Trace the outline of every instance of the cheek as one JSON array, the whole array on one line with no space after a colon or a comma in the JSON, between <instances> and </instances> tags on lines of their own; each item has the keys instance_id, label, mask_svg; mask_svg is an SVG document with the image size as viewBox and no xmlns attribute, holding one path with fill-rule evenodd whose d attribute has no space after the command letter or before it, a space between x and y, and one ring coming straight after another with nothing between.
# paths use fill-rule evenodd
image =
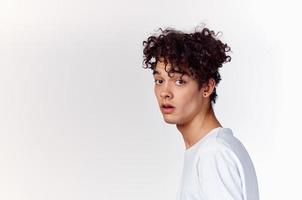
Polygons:
<instances>
[{"instance_id":1,"label":"cheek","mask_svg":"<svg viewBox=\"0 0 302 200\"><path fill-rule=\"evenodd\" d=\"M156 98L159 104L160 98L160 93L158 89L156 88L154 88L154 93Z\"/></svg>"},{"instance_id":2,"label":"cheek","mask_svg":"<svg viewBox=\"0 0 302 200\"><path fill-rule=\"evenodd\" d=\"M198 111L196 112L198 112L202 102L200 100L197 94L187 93L185 93L177 97L179 100L179 102L182 112L190 113Z\"/></svg>"},{"instance_id":3,"label":"cheek","mask_svg":"<svg viewBox=\"0 0 302 200\"><path fill-rule=\"evenodd\" d=\"M154 93L156 96L157 98L159 96L159 92L158 88L154 87Z\"/></svg>"}]
</instances>

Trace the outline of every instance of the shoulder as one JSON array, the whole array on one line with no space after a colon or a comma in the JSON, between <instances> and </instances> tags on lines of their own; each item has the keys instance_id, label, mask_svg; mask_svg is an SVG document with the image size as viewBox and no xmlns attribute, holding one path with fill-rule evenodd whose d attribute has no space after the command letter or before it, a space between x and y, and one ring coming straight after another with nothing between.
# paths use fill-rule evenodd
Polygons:
<instances>
[{"instance_id":1,"label":"shoulder","mask_svg":"<svg viewBox=\"0 0 302 200\"><path fill-rule=\"evenodd\" d=\"M203 147L199 149L197 157L197 171L200 189L204 195L207 199L243 199L243 186L244 178L241 172L242 165L237 155L236 154L232 145L230 142L234 140L232 136L231 132L222 132L220 130L208 140Z\"/></svg>"},{"instance_id":2,"label":"shoulder","mask_svg":"<svg viewBox=\"0 0 302 200\"><path fill-rule=\"evenodd\" d=\"M236 138L235 138L231 129L227 128L221 128L211 137L206 140L200 147L197 152L198 160L202 161L206 167L206 163L211 164L215 164L219 163L236 167L236 166L241 165L240 160L240 154L238 154L238 148L240 152L240 149L244 148L240 141Z\"/></svg>"},{"instance_id":3,"label":"shoulder","mask_svg":"<svg viewBox=\"0 0 302 200\"><path fill-rule=\"evenodd\" d=\"M199 149L198 154L198 161L203 164L202 165L203 167L207 167L207 165L215 165L219 166L226 165L230 165L236 168L240 165L241 165L240 161L238 157L232 148L223 143L217 142L213 142L213 145L207 147L202 149Z\"/></svg>"},{"instance_id":4,"label":"shoulder","mask_svg":"<svg viewBox=\"0 0 302 200\"><path fill-rule=\"evenodd\" d=\"M236 138L235 138L231 129L229 128L220 128L215 132L207 137L200 146L199 149L199 151L211 151L216 150L228 149L232 150L237 144L238 147L238 141L240 144L240 141Z\"/></svg>"},{"instance_id":5,"label":"shoulder","mask_svg":"<svg viewBox=\"0 0 302 200\"><path fill-rule=\"evenodd\" d=\"M230 129L220 129L199 146L196 157L196 168L201 192L209 199L245 199L244 197L249 196L256 197L252 199L259 199L257 179L254 167L249 155L241 141L235 137Z\"/></svg>"},{"instance_id":6,"label":"shoulder","mask_svg":"<svg viewBox=\"0 0 302 200\"><path fill-rule=\"evenodd\" d=\"M197 163L197 175L201 192L208 199L243 199L243 178L240 172L241 165L233 151L225 146L219 143L211 148L200 151Z\"/></svg>"}]
</instances>

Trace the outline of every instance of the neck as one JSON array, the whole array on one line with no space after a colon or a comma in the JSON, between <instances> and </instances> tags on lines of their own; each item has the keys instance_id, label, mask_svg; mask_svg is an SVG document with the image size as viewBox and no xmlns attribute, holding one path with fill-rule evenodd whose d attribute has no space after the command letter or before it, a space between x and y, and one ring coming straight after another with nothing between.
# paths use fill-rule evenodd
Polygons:
<instances>
[{"instance_id":1,"label":"neck","mask_svg":"<svg viewBox=\"0 0 302 200\"><path fill-rule=\"evenodd\" d=\"M186 148L187 149L189 148L201 139L210 131L214 128L218 127L222 127L218 120L217 119L214 113L212 106L209 106L207 109L203 110L198 114L190 121L184 124L176 124L177 128L181 133L183 137Z\"/></svg>"}]
</instances>

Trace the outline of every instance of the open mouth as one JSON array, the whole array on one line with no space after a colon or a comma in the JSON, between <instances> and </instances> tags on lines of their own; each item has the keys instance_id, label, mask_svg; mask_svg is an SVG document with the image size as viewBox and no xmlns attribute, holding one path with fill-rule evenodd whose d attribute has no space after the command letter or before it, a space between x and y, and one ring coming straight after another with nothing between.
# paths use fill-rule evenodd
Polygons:
<instances>
[{"instance_id":1,"label":"open mouth","mask_svg":"<svg viewBox=\"0 0 302 200\"><path fill-rule=\"evenodd\" d=\"M164 108L173 108L175 107L171 104L167 103L162 103L161 107Z\"/></svg>"},{"instance_id":2,"label":"open mouth","mask_svg":"<svg viewBox=\"0 0 302 200\"><path fill-rule=\"evenodd\" d=\"M175 108L172 106L168 106L164 105L161 107L166 108Z\"/></svg>"},{"instance_id":3,"label":"open mouth","mask_svg":"<svg viewBox=\"0 0 302 200\"><path fill-rule=\"evenodd\" d=\"M163 113L166 114L171 114L175 109L176 108L170 105L163 105L161 108Z\"/></svg>"}]
</instances>

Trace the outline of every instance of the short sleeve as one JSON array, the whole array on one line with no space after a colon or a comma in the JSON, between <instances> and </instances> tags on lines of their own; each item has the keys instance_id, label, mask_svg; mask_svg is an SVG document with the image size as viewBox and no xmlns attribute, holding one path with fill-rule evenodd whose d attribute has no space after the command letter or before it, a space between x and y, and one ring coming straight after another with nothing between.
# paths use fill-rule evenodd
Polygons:
<instances>
[{"instance_id":1,"label":"short sleeve","mask_svg":"<svg viewBox=\"0 0 302 200\"><path fill-rule=\"evenodd\" d=\"M235 154L229 149L225 148L217 148L200 152L199 157L197 164L197 169L199 185L200 191L205 200L243 200L243 196L242 181L238 168L238 163L235 158Z\"/></svg>"}]
</instances>

